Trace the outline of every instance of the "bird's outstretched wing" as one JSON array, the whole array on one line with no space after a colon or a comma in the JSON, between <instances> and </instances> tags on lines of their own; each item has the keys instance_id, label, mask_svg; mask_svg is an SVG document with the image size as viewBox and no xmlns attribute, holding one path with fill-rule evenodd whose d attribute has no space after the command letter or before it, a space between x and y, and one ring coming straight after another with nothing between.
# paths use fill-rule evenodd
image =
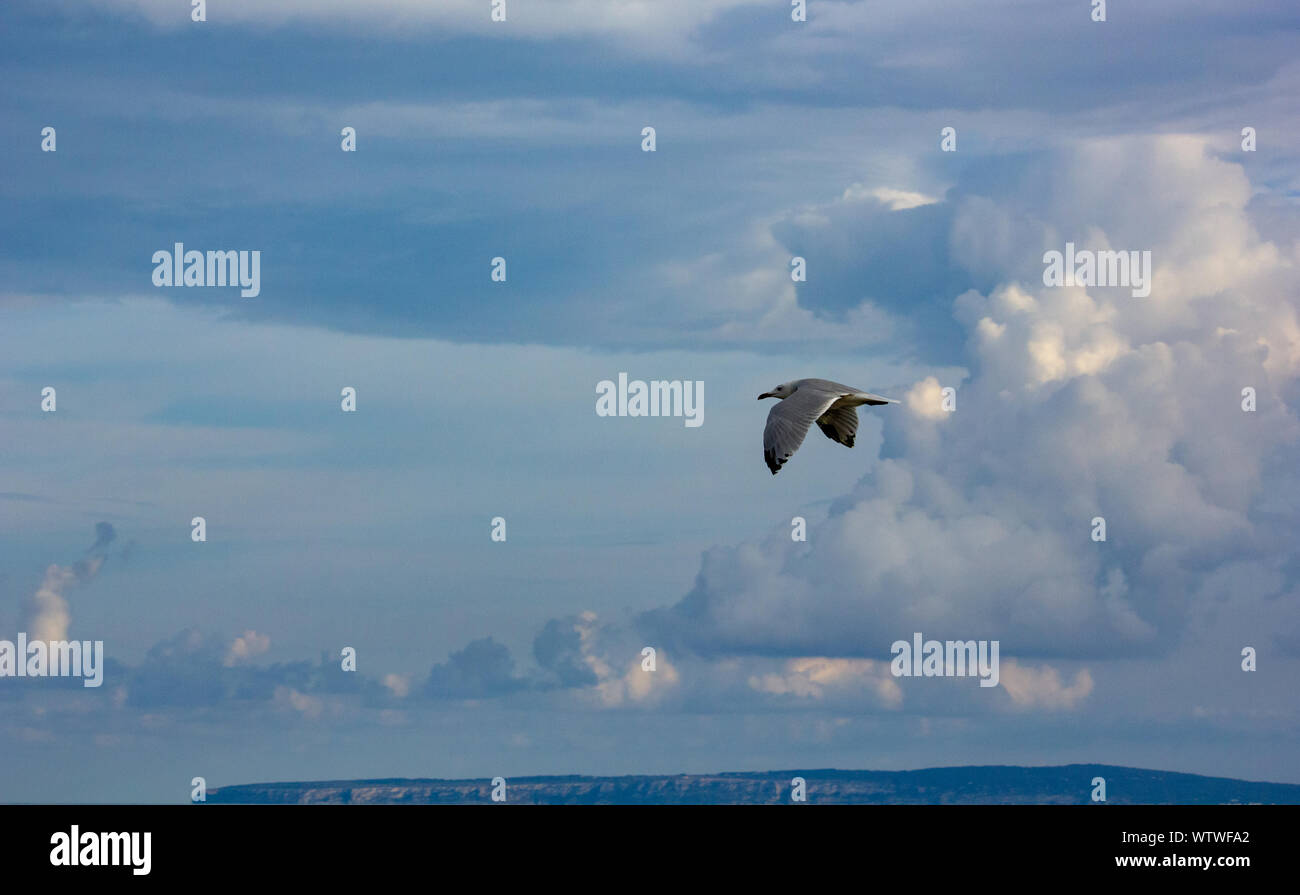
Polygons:
<instances>
[{"instance_id":1,"label":"bird's outstretched wing","mask_svg":"<svg viewBox=\"0 0 1300 895\"><path fill-rule=\"evenodd\" d=\"M851 448L854 446L854 440L859 421L855 408L851 406L842 406L829 409L816 419L816 423L824 434L832 440Z\"/></svg>"},{"instance_id":2,"label":"bird's outstretched wing","mask_svg":"<svg viewBox=\"0 0 1300 895\"><path fill-rule=\"evenodd\" d=\"M801 445L811 424L825 413L833 403L846 393L836 390L830 391L801 385L791 396L780 401L769 412L764 433L764 455L765 463L774 475Z\"/></svg>"},{"instance_id":3,"label":"bird's outstretched wing","mask_svg":"<svg viewBox=\"0 0 1300 895\"><path fill-rule=\"evenodd\" d=\"M859 393L859 397L862 399L864 404L876 406L875 405L895 404L902 403L897 399L893 399L880 396L869 393Z\"/></svg>"},{"instance_id":4,"label":"bird's outstretched wing","mask_svg":"<svg viewBox=\"0 0 1300 895\"><path fill-rule=\"evenodd\" d=\"M862 404L873 405L881 405L901 402L897 400L861 391L850 386L824 379L808 379L800 381L800 388L810 387L817 390L829 393L836 392L843 396L854 395Z\"/></svg>"}]
</instances>

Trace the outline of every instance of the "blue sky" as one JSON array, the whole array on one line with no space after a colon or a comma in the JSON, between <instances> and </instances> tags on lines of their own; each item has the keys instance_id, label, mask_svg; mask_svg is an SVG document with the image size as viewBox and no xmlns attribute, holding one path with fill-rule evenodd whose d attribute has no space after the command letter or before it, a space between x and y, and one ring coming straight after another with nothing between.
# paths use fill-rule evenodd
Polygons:
<instances>
[{"instance_id":1,"label":"blue sky","mask_svg":"<svg viewBox=\"0 0 1300 895\"><path fill-rule=\"evenodd\" d=\"M802 24L779 2L509 2L504 24L481 2L211 2L202 24L175 0L16 1L0 13L0 639L28 629L52 586L70 637L102 640L113 664L100 690L0 679L0 800L186 800L193 775L216 785L274 779L703 771L1089 761L1299 783L1300 721L1291 685L1300 671L1298 223L1300 67L1293 56L1300 16L1291 4L1111 3L1106 23L1091 22L1088 3L812 3ZM763 390L801 375L831 378L903 400L866 411L852 452L814 434L776 478L762 464ZM1002 642L1002 686L890 676L888 645L914 633ZM173 245L261 251L261 294L153 287L151 255ZM1152 252L1153 293L1044 287L1042 254L1065 244ZM595 384L624 370L633 378L703 381L705 423L595 415ZM337 671L344 645L358 650L358 672ZM358 389L357 413L339 411L342 387ZM656 673L639 671L645 645L660 650ZM790 540L794 515L808 518L808 542ZM208 520L208 542L189 540L194 515ZM938 410L943 386L957 388L957 411ZM507 258L508 282L490 280L492 257ZM357 128L357 152L340 151L342 127ZM941 128L956 128L957 152L940 152ZM807 258L808 282L790 280L794 255ZM58 411L40 412L44 386L57 388ZM1242 647L1258 650L1258 671L1240 670ZM40 151L44 126L57 128L57 152ZM657 128L657 152L640 151L644 126ZM1095 515L1107 518L1107 542L1088 537ZM494 516L507 519L507 542L490 541ZM1242 152L1242 127L1256 128L1257 151ZM1239 407L1246 385L1259 395L1254 414Z\"/></svg>"}]
</instances>

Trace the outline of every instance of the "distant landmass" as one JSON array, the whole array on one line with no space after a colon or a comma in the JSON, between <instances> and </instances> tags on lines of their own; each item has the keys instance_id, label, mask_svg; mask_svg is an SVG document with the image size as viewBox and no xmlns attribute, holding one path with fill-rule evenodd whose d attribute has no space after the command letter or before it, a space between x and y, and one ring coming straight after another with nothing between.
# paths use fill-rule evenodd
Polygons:
<instances>
[{"instance_id":1,"label":"distant landmass","mask_svg":"<svg viewBox=\"0 0 1300 895\"><path fill-rule=\"evenodd\" d=\"M507 802L514 804L789 804L793 777L804 778L808 804L1091 804L1094 777L1104 777L1107 804L1300 804L1300 785L1260 782L1115 766L1078 764L1052 767L982 766L935 768L910 771L863 771L824 769L661 776L536 776L507 779ZM490 804L493 787L490 779L377 779L363 780L243 784L209 790L207 803L229 804Z\"/></svg>"}]
</instances>

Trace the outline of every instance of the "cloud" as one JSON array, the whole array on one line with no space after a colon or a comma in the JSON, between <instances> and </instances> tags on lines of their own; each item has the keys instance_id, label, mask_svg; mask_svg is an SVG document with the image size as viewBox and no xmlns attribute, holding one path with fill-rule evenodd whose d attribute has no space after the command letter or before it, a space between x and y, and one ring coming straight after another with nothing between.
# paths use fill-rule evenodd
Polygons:
<instances>
[{"instance_id":1,"label":"cloud","mask_svg":"<svg viewBox=\"0 0 1300 895\"><path fill-rule=\"evenodd\" d=\"M792 255L807 259L807 281L797 286L798 308L839 332L837 340L863 342L878 334L880 343L895 351L917 351L933 361L952 356L961 346L961 332L951 317L951 297L967 289L987 285L987 280L956 262L949 249L955 205L893 184L859 183L851 185L832 201L793 209L774 219L769 230L787 264Z\"/></svg>"},{"instance_id":2,"label":"cloud","mask_svg":"<svg viewBox=\"0 0 1300 895\"><path fill-rule=\"evenodd\" d=\"M755 0L657 0L651 3L640 0L548 0L544 5L514 0L505 3L506 22L492 22L489 3L478 0L345 0L280 0L272 5L258 0L224 0L219 4L210 4L208 15L212 25L231 23L246 26L284 26L298 23L377 32L419 32L432 35L454 34L483 35L528 40L562 37L606 36L632 46L668 49L730 9L759 5ZM92 0L98 6L142 15L155 25L172 29L190 25L190 4L180 6L167 0Z\"/></svg>"},{"instance_id":3,"label":"cloud","mask_svg":"<svg viewBox=\"0 0 1300 895\"><path fill-rule=\"evenodd\" d=\"M206 634L192 626L154 644L139 665L121 667L113 679L122 679L126 704L138 708L214 706L233 701L272 703L304 710L312 704L299 697L351 694L370 704L385 705L391 697L381 684L353 672L345 672L331 654L322 653L318 663L303 661L257 666L251 661L269 648L270 639L250 629L232 639Z\"/></svg>"},{"instance_id":4,"label":"cloud","mask_svg":"<svg viewBox=\"0 0 1300 895\"><path fill-rule=\"evenodd\" d=\"M595 612L586 611L574 616L548 621L534 643L540 666L560 676L563 686L576 690L579 703L603 709L661 704L669 695L679 691L683 676L675 663L671 662L662 650L655 650L653 671L647 667L648 658L643 652L645 645L636 641L634 632L623 626L602 623Z\"/></svg>"},{"instance_id":5,"label":"cloud","mask_svg":"<svg viewBox=\"0 0 1300 895\"><path fill-rule=\"evenodd\" d=\"M24 627L30 639L44 641L60 641L66 639L71 616L69 606L63 595L64 589L78 580L78 574L71 568L51 564L47 569L42 583L26 605Z\"/></svg>"},{"instance_id":6,"label":"cloud","mask_svg":"<svg viewBox=\"0 0 1300 895\"><path fill-rule=\"evenodd\" d=\"M890 673L889 663L872 660L854 659L834 659L823 657L807 657L788 661L780 672L750 675L749 686L758 691L780 696L787 695L818 701L825 698L828 690L845 689L873 691L883 704L890 707L900 706L904 698L897 680Z\"/></svg>"},{"instance_id":7,"label":"cloud","mask_svg":"<svg viewBox=\"0 0 1300 895\"><path fill-rule=\"evenodd\" d=\"M1300 429L1289 404L1300 362L1295 310L1286 292L1296 253L1259 236L1249 214L1251 191L1239 165L1218 159L1205 142L1175 137L1097 141L1033 161L996 201L980 194L988 179L978 166L942 200L900 187L851 186L834 203L783 215L793 234L823 230L845 252L883 226L901 238L942 225L941 255L965 280L991 270L993 286L946 293L946 311L961 334L966 378L924 374L899 393L905 401L885 423L881 462L811 525L808 544L794 544L783 527L766 539L708 550L693 589L678 604L644 614L631 630L601 623L592 612L549 620L532 641L537 670L517 673L509 649L490 637L475 641L431 669L422 687L397 673L375 680L333 673L333 662L254 667L270 640L250 630L229 642L189 632L160 644L131 676L129 698L136 704L206 704L229 699L273 700L284 693L357 692L377 706L419 695L435 699L491 699L524 692L599 708L791 704L791 700L889 710L900 706L904 687L876 672L892 641L918 630L939 638L998 639L1020 669L1032 657L1101 658L1158 654L1171 648L1208 601L1185 597L1232 559L1260 564L1263 600L1287 587L1282 561L1294 555L1294 485L1269 474L1292 460ZM1145 301L1104 289L1050 289L1041 285L1041 249L1069 239L1084 247L1151 248L1157 286ZM1018 675L1007 688L1015 705L1051 708L1075 704L1092 690L1089 675L1062 685L1047 666ZM1259 411L1242 415L1237 398L1244 381L1260 389ZM639 649L648 644L658 649L658 672L642 672ZM1107 518L1108 541L1090 541L1091 519ZM954 414L939 407L944 386L958 390ZM1262 500L1276 503L1269 526L1257 523ZM59 597L68 579L56 574L47 590ZM1042 170L1057 171L1056 187L1044 192ZM926 709L927 700L908 692L909 708ZM1221 239L1204 240L1207 217Z\"/></svg>"},{"instance_id":8,"label":"cloud","mask_svg":"<svg viewBox=\"0 0 1300 895\"><path fill-rule=\"evenodd\" d=\"M152 646L142 663L131 671L126 684L127 704L139 707L216 705L234 691L227 683L230 679L222 674L225 650L213 639L205 636L196 628L188 628Z\"/></svg>"},{"instance_id":9,"label":"cloud","mask_svg":"<svg viewBox=\"0 0 1300 895\"><path fill-rule=\"evenodd\" d=\"M879 657L893 640L919 630L936 637L999 639L1006 656L1106 657L1160 653L1175 644L1195 613L1186 592L1222 563L1250 558L1276 568L1295 556L1300 520L1277 491L1297 497L1294 476L1300 427L1291 405L1300 372L1300 327L1292 287L1297 247L1279 247L1258 235L1248 211L1251 192L1241 165L1214 156L1205 140L1177 136L1087 141L1033 165L995 201L956 188L945 203L857 218L841 215L836 241L861 241L884 219L923 211L949 223L947 249L959 269L978 267L997 273L992 288L949 293L949 311L962 331L970 379L960 383L925 377L907 391L903 412L886 417L881 462L810 527L808 544L793 543L783 529L766 539L708 550L693 589L673 607L643 614L640 629L673 647L703 655ZM1134 299L1124 290L1043 287L1042 249L1068 240L1084 247L1150 250L1154 261L1154 287L1148 299ZM934 412L940 385L958 386L955 413ZM1249 384L1261 394L1257 412L1242 413L1240 393ZM1091 519L1107 519L1107 541L1091 541ZM1021 698L1041 702L1040 689L1023 683ZM1087 690L1078 680L1064 694Z\"/></svg>"},{"instance_id":10,"label":"cloud","mask_svg":"<svg viewBox=\"0 0 1300 895\"><path fill-rule=\"evenodd\" d=\"M411 686L411 676L393 673L386 674L381 682L397 699L404 699L409 695Z\"/></svg>"},{"instance_id":11,"label":"cloud","mask_svg":"<svg viewBox=\"0 0 1300 895\"><path fill-rule=\"evenodd\" d=\"M232 667L237 664L248 661L255 657L265 653L270 647L270 638L250 629L234 639L227 650L223 663L224 667Z\"/></svg>"},{"instance_id":12,"label":"cloud","mask_svg":"<svg viewBox=\"0 0 1300 895\"><path fill-rule=\"evenodd\" d=\"M1093 679L1087 668L1076 671L1072 684L1064 685L1057 670L1049 666L1034 668L1022 665L1013 660L1007 660L1000 663L1000 683L1017 708L1071 709L1092 693Z\"/></svg>"},{"instance_id":13,"label":"cloud","mask_svg":"<svg viewBox=\"0 0 1300 895\"><path fill-rule=\"evenodd\" d=\"M618 665L612 665L602 659L596 663L599 682L594 689L599 705L606 708L652 705L661 701L683 682L675 665L661 652L657 651L654 670L650 670L643 665L643 659L639 654Z\"/></svg>"},{"instance_id":14,"label":"cloud","mask_svg":"<svg viewBox=\"0 0 1300 895\"><path fill-rule=\"evenodd\" d=\"M527 685L525 681L514 676L514 661L508 648L488 636L470 643L462 650L452 654L447 662L433 665L423 690L427 696L434 699L479 699L504 695L524 689Z\"/></svg>"},{"instance_id":15,"label":"cloud","mask_svg":"<svg viewBox=\"0 0 1300 895\"><path fill-rule=\"evenodd\" d=\"M933 421L941 420L945 418L947 412L943 406L943 388L938 379L932 376L928 376L916 383L904 396L903 401L909 412L921 418Z\"/></svg>"},{"instance_id":16,"label":"cloud","mask_svg":"<svg viewBox=\"0 0 1300 895\"><path fill-rule=\"evenodd\" d=\"M95 528L96 536L95 541L87 551L93 553L104 549L116 539L116 531L114 527L111 523L104 521L96 523Z\"/></svg>"},{"instance_id":17,"label":"cloud","mask_svg":"<svg viewBox=\"0 0 1300 895\"><path fill-rule=\"evenodd\" d=\"M540 667L555 674L563 687L577 687L593 685L598 682L598 678L583 650L584 637L590 637L590 623L595 616L588 613L581 617L549 620L536 637L533 644L534 656Z\"/></svg>"},{"instance_id":18,"label":"cloud","mask_svg":"<svg viewBox=\"0 0 1300 895\"><path fill-rule=\"evenodd\" d=\"M67 639L71 615L70 606L64 594L67 588L75 584L88 582L96 576L105 561L103 550L116 536L113 526L107 522L98 522L96 526L96 539L88 552L94 554L69 566L48 565L41 584L24 606L23 619L24 630L32 640L59 641Z\"/></svg>"},{"instance_id":19,"label":"cloud","mask_svg":"<svg viewBox=\"0 0 1300 895\"><path fill-rule=\"evenodd\" d=\"M274 691L273 701L276 705L287 708L309 719L319 718L325 710L325 702L318 696L301 692L291 687L285 686L277 686Z\"/></svg>"},{"instance_id":20,"label":"cloud","mask_svg":"<svg viewBox=\"0 0 1300 895\"><path fill-rule=\"evenodd\" d=\"M860 183L853 185L846 189L841 199L846 202L855 202L870 198L876 200L891 211L905 210L938 203L939 199L917 192L878 186L870 188Z\"/></svg>"}]
</instances>

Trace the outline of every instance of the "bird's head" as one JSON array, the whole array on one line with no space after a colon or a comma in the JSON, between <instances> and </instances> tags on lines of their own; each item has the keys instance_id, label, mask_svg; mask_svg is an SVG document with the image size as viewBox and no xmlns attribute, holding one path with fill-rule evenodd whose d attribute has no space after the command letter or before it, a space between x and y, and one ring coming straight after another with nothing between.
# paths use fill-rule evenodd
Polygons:
<instances>
[{"instance_id":1,"label":"bird's head","mask_svg":"<svg viewBox=\"0 0 1300 895\"><path fill-rule=\"evenodd\" d=\"M783 399L790 396L795 390L793 383L784 383L777 386L771 391L758 395L759 400L766 398L773 397Z\"/></svg>"}]
</instances>

